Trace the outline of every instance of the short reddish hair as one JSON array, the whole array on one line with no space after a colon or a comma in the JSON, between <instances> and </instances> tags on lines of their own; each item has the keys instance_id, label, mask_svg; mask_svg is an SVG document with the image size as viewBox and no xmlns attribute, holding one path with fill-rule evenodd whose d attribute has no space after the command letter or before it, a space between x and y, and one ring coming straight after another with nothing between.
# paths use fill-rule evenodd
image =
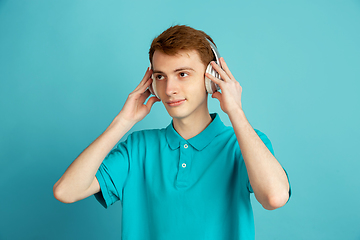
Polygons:
<instances>
[{"instance_id":1,"label":"short reddish hair","mask_svg":"<svg viewBox=\"0 0 360 240\"><path fill-rule=\"evenodd\" d=\"M205 39L207 39L214 43L211 37L204 32L184 25L176 25L171 27L166 30L153 40L149 52L149 59L151 63L155 51L160 51L168 55L176 55L180 51L185 50L196 50L199 55L201 60L204 64L206 66L214 59L214 55L212 51L209 42Z\"/></svg>"}]
</instances>

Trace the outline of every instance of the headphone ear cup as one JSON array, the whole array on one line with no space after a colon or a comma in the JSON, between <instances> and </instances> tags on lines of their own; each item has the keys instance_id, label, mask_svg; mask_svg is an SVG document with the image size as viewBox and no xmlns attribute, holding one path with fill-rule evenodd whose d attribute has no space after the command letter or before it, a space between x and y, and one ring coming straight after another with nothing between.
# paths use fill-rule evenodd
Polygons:
<instances>
[{"instance_id":1,"label":"headphone ear cup","mask_svg":"<svg viewBox=\"0 0 360 240\"><path fill-rule=\"evenodd\" d=\"M152 82L150 86L149 87L149 91L158 98L160 99L160 98L157 93L156 86L156 82L154 77L152 74L151 79L152 77Z\"/></svg>"},{"instance_id":2,"label":"headphone ear cup","mask_svg":"<svg viewBox=\"0 0 360 240\"><path fill-rule=\"evenodd\" d=\"M149 89L149 90L151 94L155 95L153 88L152 84L153 85L152 83L151 83L148 89Z\"/></svg>"},{"instance_id":3,"label":"headphone ear cup","mask_svg":"<svg viewBox=\"0 0 360 240\"><path fill-rule=\"evenodd\" d=\"M205 83L206 91L210 94L212 94L220 89L218 85L213 82L207 77L205 75ZM209 63L206 69L206 73L208 73L213 76L218 78L218 74L217 73Z\"/></svg>"},{"instance_id":4,"label":"headphone ear cup","mask_svg":"<svg viewBox=\"0 0 360 240\"><path fill-rule=\"evenodd\" d=\"M154 77L152 73L151 78L152 78L152 82L149 87L148 90L149 88L150 93L154 95L158 98L160 99L156 91L156 82ZM152 67L151 62L149 68L151 69Z\"/></svg>"}]
</instances>

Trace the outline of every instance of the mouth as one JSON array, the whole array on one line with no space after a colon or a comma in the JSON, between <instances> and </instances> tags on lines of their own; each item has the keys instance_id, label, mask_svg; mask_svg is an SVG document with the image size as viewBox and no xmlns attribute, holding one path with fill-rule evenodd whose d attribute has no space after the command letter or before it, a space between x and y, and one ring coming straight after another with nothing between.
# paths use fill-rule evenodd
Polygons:
<instances>
[{"instance_id":1,"label":"mouth","mask_svg":"<svg viewBox=\"0 0 360 240\"><path fill-rule=\"evenodd\" d=\"M168 106L173 107L178 106L182 104L187 100L185 99L178 99L180 100L176 100L168 101L166 102Z\"/></svg>"}]
</instances>

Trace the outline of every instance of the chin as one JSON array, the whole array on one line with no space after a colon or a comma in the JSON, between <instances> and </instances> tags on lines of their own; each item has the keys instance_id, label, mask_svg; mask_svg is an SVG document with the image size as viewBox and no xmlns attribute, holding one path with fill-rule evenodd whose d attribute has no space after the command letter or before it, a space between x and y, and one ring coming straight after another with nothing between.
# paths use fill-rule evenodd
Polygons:
<instances>
[{"instance_id":1,"label":"chin","mask_svg":"<svg viewBox=\"0 0 360 240\"><path fill-rule=\"evenodd\" d=\"M190 115L187 111L182 111L179 109L166 109L169 115L173 118L181 119L186 117Z\"/></svg>"},{"instance_id":2,"label":"chin","mask_svg":"<svg viewBox=\"0 0 360 240\"><path fill-rule=\"evenodd\" d=\"M168 114L171 116L169 117L176 118L180 119L185 117L188 115L179 113L175 113L172 111L168 111Z\"/></svg>"}]
</instances>

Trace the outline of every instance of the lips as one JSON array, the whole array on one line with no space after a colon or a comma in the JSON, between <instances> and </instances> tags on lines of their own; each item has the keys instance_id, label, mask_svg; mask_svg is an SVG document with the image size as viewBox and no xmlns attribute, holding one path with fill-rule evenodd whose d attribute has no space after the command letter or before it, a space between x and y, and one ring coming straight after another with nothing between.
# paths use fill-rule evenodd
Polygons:
<instances>
[{"instance_id":1,"label":"lips","mask_svg":"<svg viewBox=\"0 0 360 240\"><path fill-rule=\"evenodd\" d=\"M173 100L165 102L169 105L167 106L173 107L178 106L185 102L187 100L185 99L176 99L178 100Z\"/></svg>"}]
</instances>

